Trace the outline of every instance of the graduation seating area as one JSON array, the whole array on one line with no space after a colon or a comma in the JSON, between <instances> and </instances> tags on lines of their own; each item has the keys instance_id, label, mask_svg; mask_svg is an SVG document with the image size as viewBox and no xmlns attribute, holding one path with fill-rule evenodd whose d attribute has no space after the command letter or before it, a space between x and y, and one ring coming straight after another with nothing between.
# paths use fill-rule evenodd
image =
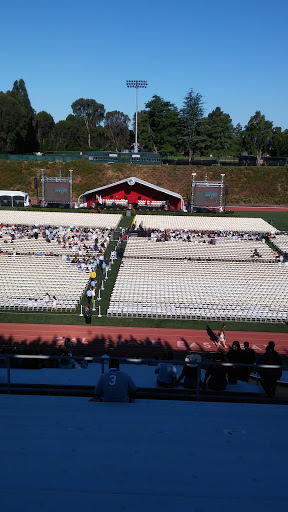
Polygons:
<instances>
[{"instance_id":1,"label":"graduation seating area","mask_svg":"<svg viewBox=\"0 0 288 512\"><path fill-rule=\"evenodd\" d=\"M122 215L60 213L56 212L10 211L2 210L0 214L0 272L1 276L0 291L0 308L7 309L73 311L77 308L88 285L91 266L96 265L103 255L110 240L112 229L118 225Z\"/></svg>"},{"instance_id":2,"label":"graduation seating area","mask_svg":"<svg viewBox=\"0 0 288 512\"><path fill-rule=\"evenodd\" d=\"M181 260L186 259L232 261L244 261L275 262L275 253L264 241L248 240L243 241L228 237L211 239L206 236L202 236L189 241L177 240L173 240L156 243L157 238L129 238L125 252L125 258L145 258L149 259L153 258ZM260 255L255 257L255 252Z\"/></svg>"},{"instance_id":3,"label":"graduation seating area","mask_svg":"<svg viewBox=\"0 0 288 512\"><path fill-rule=\"evenodd\" d=\"M103 243L103 252L109 243L110 236L110 232L107 230L96 228L84 234L85 238L79 232L62 229L60 231L54 230L55 235L52 239L48 229L48 235L49 243L42 234L42 229L37 231L39 234L37 239L34 238L32 229L32 236L28 237L30 231L24 231L20 237L16 230L16 236L11 244L11 234L14 231L7 227L1 229L0 245L0 252L8 253L35 254L43 254L69 256L83 256L90 257L95 256L94 245L96 236L98 241L96 245L100 248ZM62 239L65 235L65 240Z\"/></svg>"},{"instance_id":4,"label":"graduation seating area","mask_svg":"<svg viewBox=\"0 0 288 512\"><path fill-rule=\"evenodd\" d=\"M102 228L115 229L118 225L122 216L119 214L109 214L103 213L99 214L91 213L78 213L46 211L27 211L23 210L19 211L13 210L0 210L0 223L5 224L27 225L34 226L32 225L55 226L70 226Z\"/></svg>"},{"instance_id":5,"label":"graduation seating area","mask_svg":"<svg viewBox=\"0 0 288 512\"><path fill-rule=\"evenodd\" d=\"M111 297L107 315L110 316L221 320L273 322L286 322L288 318L288 265L279 265L279 255L265 242L263 235L272 233L275 246L280 236L271 225L261 219L253 218L243 218L188 216L151 216L137 215L134 220L136 227L148 231L148 237L130 238L127 243L123 261Z\"/></svg>"},{"instance_id":6,"label":"graduation seating area","mask_svg":"<svg viewBox=\"0 0 288 512\"><path fill-rule=\"evenodd\" d=\"M286 234L282 234L272 239L271 240L276 247L281 251L284 253L288 254L288 235Z\"/></svg>"},{"instance_id":7,"label":"graduation seating area","mask_svg":"<svg viewBox=\"0 0 288 512\"><path fill-rule=\"evenodd\" d=\"M86 289L89 279L89 274L78 272L77 266L63 261L62 258L50 256L46 257L22 255L0 256L0 272L1 276L0 295L0 308L7 309L39 310L74 311L79 303Z\"/></svg>"},{"instance_id":8,"label":"graduation seating area","mask_svg":"<svg viewBox=\"0 0 288 512\"><path fill-rule=\"evenodd\" d=\"M136 214L134 221L137 229L141 224L144 229L173 230L186 230L204 231L208 232L215 231L246 233L274 233L276 232L275 228L261 218L235 218L223 216L216 217L194 216L189 216L171 215L167 216L163 215L146 215Z\"/></svg>"},{"instance_id":9,"label":"graduation seating area","mask_svg":"<svg viewBox=\"0 0 288 512\"><path fill-rule=\"evenodd\" d=\"M120 268L112 294L107 314L109 316L199 319L274 322L285 322L288 318L288 297L287 293L288 277L288 266L269 263L254 264L249 262L184 261L153 259L140 259L124 258L124 264Z\"/></svg>"}]
</instances>

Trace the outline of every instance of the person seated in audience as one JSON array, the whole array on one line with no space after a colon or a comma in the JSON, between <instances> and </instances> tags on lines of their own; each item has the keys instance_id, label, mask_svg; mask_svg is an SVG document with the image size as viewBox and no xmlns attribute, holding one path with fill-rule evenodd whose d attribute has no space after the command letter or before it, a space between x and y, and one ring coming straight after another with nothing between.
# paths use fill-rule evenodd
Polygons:
<instances>
[{"instance_id":1,"label":"person seated in audience","mask_svg":"<svg viewBox=\"0 0 288 512\"><path fill-rule=\"evenodd\" d=\"M258 252L257 248L255 248L251 256L252 257L261 257L260 253Z\"/></svg>"},{"instance_id":2,"label":"person seated in audience","mask_svg":"<svg viewBox=\"0 0 288 512\"><path fill-rule=\"evenodd\" d=\"M201 375L200 371L201 357L199 354L191 353L186 356L185 361L186 364L184 366L181 374L177 380L177 383L180 383L184 378L184 388L195 389L201 384ZM198 365L200 367L198 370Z\"/></svg>"},{"instance_id":3,"label":"person seated in audience","mask_svg":"<svg viewBox=\"0 0 288 512\"><path fill-rule=\"evenodd\" d=\"M226 375L227 371L226 367L220 364L224 361L224 355L218 352L214 354L214 363L209 366L208 367L205 373L205 376L203 384L203 389L206 390L206 385L210 390L217 391L221 391L226 389L227 383Z\"/></svg>"},{"instance_id":4,"label":"person seated in audience","mask_svg":"<svg viewBox=\"0 0 288 512\"><path fill-rule=\"evenodd\" d=\"M73 344L70 337L66 337L64 341L64 344L65 348L68 352L72 352L71 351L73 347Z\"/></svg>"},{"instance_id":5,"label":"person seated in audience","mask_svg":"<svg viewBox=\"0 0 288 512\"><path fill-rule=\"evenodd\" d=\"M131 402L136 392L136 386L134 382L128 374L120 370L119 364L119 360L112 357L109 361L109 369L107 373L102 374L95 388L95 398L92 400L107 402Z\"/></svg>"},{"instance_id":6,"label":"person seated in audience","mask_svg":"<svg viewBox=\"0 0 288 512\"><path fill-rule=\"evenodd\" d=\"M242 374L242 380L248 382L250 377L250 373L255 370L254 369L254 364L256 359L256 355L254 349L249 348L249 342L245 340L244 345L244 350L242 350L242 361L244 364L248 364L252 366L247 367L243 367L241 372Z\"/></svg>"},{"instance_id":7,"label":"person seated in audience","mask_svg":"<svg viewBox=\"0 0 288 512\"><path fill-rule=\"evenodd\" d=\"M241 364L243 361L242 356L242 352L239 341L235 340L234 342L233 340L232 346L229 350L227 354L227 356L229 363L233 363L233 365L229 367L228 368L228 378L229 384L237 384L238 379L241 379L242 373L242 368L238 366L234 366L234 364Z\"/></svg>"},{"instance_id":8,"label":"person seated in audience","mask_svg":"<svg viewBox=\"0 0 288 512\"><path fill-rule=\"evenodd\" d=\"M75 362L73 358L70 356L72 356L71 352L70 352L66 349L61 355L59 359L58 360L58 367L62 369L74 369L75 367Z\"/></svg>"},{"instance_id":9,"label":"person seated in audience","mask_svg":"<svg viewBox=\"0 0 288 512\"><path fill-rule=\"evenodd\" d=\"M161 387L172 387L176 385L177 381L177 371L176 367L172 364L163 362L164 363L159 363L156 369L155 370L155 374L157 374L157 384Z\"/></svg>"},{"instance_id":10,"label":"person seated in audience","mask_svg":"<svg viewBox=\"0 0 288 512\"><path fill-rule=\"evenodd\" d=\"M275 351L275 343L272 341L270 341L267 346L264 354L258 359L257 364L265 365L267 367L258 369L259 374L261 379L261 383L265 392L268 397L274 397L276 392L277 381L281 379L282 373L281 364L282 366L282 359L279 353Z\"/></svg>"}]
</instances>

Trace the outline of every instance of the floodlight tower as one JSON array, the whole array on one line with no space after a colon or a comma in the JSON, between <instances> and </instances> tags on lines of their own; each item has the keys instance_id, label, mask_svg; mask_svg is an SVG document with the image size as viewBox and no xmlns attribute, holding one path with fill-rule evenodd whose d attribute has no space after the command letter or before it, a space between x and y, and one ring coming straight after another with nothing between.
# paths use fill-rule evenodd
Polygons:
<instances>
[{"instance_id":1,"label":"floodlight tower","mask_svg":"<svg viewBox=\"0 0 288 512\"><path fill-rule=\"evenodd\" d=\"M225 175L223 172L221 175L221 189L220 200L219 211L221 212L223 211L222 204L222 200L224 184L224 179Z\"/></svg>"},{"instance_id":2,"label":"floodlight tower","mask_svg":"<svg viewBox=\"0 0 288 512\"><path fill-rule=\"evenodd\" d=\"M191 202L191 212L193 211L194 199L194 194L195 182L196 172L193 172L192 175L192 185Z\"/></svg>"},{"instance_id":3,"label":"floodlight tower","mask_svg":"<svg viewBox=\"0 0 288 512\"><path fill-rule=\"evenodd\" d=\"M141 88L147 88L148 84L148 82L144 80L127 80L125 85L129 88L135 88L136 90L136 105L135 126L135 138L134 149L134 153L138 153L138 89Z\"/></svg>"}]
</instances>

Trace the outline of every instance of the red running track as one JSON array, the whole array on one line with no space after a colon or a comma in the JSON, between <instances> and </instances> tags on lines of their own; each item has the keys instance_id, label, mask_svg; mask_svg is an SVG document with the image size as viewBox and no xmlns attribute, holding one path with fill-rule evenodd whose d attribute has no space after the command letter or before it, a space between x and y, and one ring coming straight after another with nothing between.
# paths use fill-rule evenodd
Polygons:
<instances>
[{"instance_id":1,"label":"red running track","mask_svg":"<svg viewBox=\"0 0 288 512\"><path fill-rule=\"evenodd\" d=\"M170 347L171 349L181 351L193 350L194 351L215 351L216 347L210 340L205 330L132 327L98 326L60 325L0 323L0 334L2 337L2 343L8 340L18 343L25 341L28 344L36 340L40 343L63 345L65 337L70 337L73 343L79 341L86 346L93 342L93 346L97 349L97 343L99 343L99 350L103 349L103 339L107 348L112 346L110 339L116 347L119 335L126 344L132 346L131 336L138 342L148 337L154 346L161 345L166 348ZM250 341L250 348L254 348L256 352L263 353L269 341L272 340L276 343L276 350L283 354L288 354L288 333L237 332L228 330L226 333L228 348L234 340L238 340L242 345L245 340Z\"/></svg>"}]
</instances>

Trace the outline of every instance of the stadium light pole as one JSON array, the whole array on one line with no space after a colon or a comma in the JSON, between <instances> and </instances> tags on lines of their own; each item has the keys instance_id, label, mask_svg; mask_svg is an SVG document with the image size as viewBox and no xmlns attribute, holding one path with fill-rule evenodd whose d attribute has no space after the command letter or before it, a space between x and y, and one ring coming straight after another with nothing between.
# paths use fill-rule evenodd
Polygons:
<instances>
[{"instance_id":1,"label":"stadium light pole","mask_svg":"<svg viewBox=\"0 0 288 512\"><path fill-rule=\"evenodd\" d=\"M44 187L45 178L44 177L45 173L45 169L40 169L41 177L42 193L42 205L40 206L44 207L45 200Z\"/></svg>"},{"instance_id":2,"label":"stadium light pole","mask_svg":"<svg viewBox=\"0 0 288 512\"><path fill-rule=\"evenodd\" d=\"M222 173L221 176L221 192L220 199L219 212L222 212L223 211L222 204L223 189L224 187L224 180L225 174Z\"/></svg>"},{"instance_id":3,"label":"stadium light pole","mask_svg":"<svg viewBox=\"0 0 288 512\"><path fill-rule=\"evenodd\" d=\"M194 171L192 174L192 183L191 204L191 212L193 212L194 204L194 196L195 180L196 174Z\"/></svg>"},{"instance_id":4,"label":"stadium light pole","mask_svg":"<svg viewBox=\"0 0 288 512\"><path fill-rule=\"evenodd\" d=\"M129 88L135 88L136 90L136 103L135 124L135 136L134 149L134 153L138 153L138 89L141 88L147 88L148 84L148 82L144 80L127 80L125 85Z\"/></svg>"}]
</instances>

